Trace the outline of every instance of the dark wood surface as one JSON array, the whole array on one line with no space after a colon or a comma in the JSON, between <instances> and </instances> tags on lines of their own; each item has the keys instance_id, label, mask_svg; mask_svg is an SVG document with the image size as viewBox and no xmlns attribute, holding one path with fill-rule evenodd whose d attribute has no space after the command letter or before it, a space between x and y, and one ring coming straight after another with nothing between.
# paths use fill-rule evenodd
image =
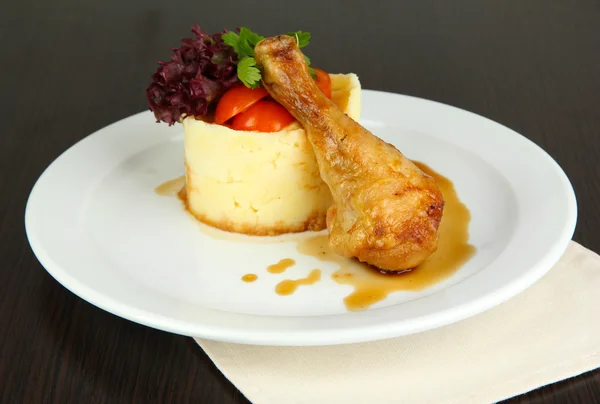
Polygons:
<instances>
[{"instance_id":1,"label":"dark wood surface","mask_svg":"<svg viewBox=\"0 0 600 404\"><path fill-rule=\"evenodd\" d=\"M0 191L0 403L151 403L156 402L243 403L247 400L227 381L191 339L139 326L93 307L62 287L45 272L30 250L24 232L23 218L26 199L35 180L49 163L72 144L97 129L146 108L144 91L159 59L165 59L195 21L210 33L245 24L266 35L300 29L312 32L314 40L307 50L314 64L333 72L357 72L365 88L405 93L454 105L486 116L520 132L548 151L565 170L576 189L580 214L575 240L596 251L600 251L600 83L600 2L592 0L550 1L499 1L493 0L352 2L307 0L301 2L201 1L117 1L36 0L3 3L0 12ZM510 401L514 403L567 403L600 402L600 370L533 391Z\"/></svg>"}]
</instances>

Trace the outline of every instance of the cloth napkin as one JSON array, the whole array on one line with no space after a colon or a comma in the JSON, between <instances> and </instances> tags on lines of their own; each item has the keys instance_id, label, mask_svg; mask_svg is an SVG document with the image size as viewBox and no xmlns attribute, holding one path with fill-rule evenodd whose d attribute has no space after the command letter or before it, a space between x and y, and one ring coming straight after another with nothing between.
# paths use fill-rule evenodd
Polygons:
<instances>
[{"instance_id":1,"label":"cloth napkin","mask_svg":"<svg viewBox=\"0 0 600 404\"><path fill-rule=\"evenodd\" d=\"M561 260L538 282L520 294L488 311L457 323L418 334L373 342L321 347L283 347L243 345L200 339L195 339L224 375L254 404L385 403L487 403L499 401L566 378L600 367L600 256L572 241Z\"/></svg>"}]
</instances>

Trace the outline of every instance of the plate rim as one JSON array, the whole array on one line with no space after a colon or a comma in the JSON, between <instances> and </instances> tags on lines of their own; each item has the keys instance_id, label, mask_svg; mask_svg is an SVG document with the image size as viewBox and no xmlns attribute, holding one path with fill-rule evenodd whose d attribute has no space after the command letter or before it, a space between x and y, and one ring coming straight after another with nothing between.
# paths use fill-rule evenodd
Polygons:
<instances>
[{"instance_id":1,"label":"plate rim","mask_svg":"<svg viewBox=\"0 0 600 404\"><path fill-rule=\"evenodd\" d=\"M570 180L560 165L541 147L523 135L491 119L455 106L428 99L401 94L374 90L363 89L362 94L404 97L416 101L437 104L438 107L450 108L461 114L467 114L476 119L482 119L500 127L504 131L525 141L553 167L553 174L557 175L568 194L564 196L567 200L569 209L561 234L555 236L551 247L544 257L535 264L533 269L496 289L491 293L451 308L431 313L414 320L410 328L404 323L394 323L384 322L371 326L368 335L352 335L353 328L345 328L325 331L330 335L322 335L322 330L270 332L268 335L257 331L245 333L241 336L237 335L235 330L224 331L205 326L203 332L192 331L199 325L192 325L135 307L125 305L99 293L79 281L56 263L35 237L31 213L31 204L35 202L36 191L57 162L83 142L117 125L121 125L142 115L152 116L150 111L141 111L111 123L91 133L73 144L52 161L44 170L34 184L28 197L25 210L25 227L27 238L34 254L42 266L53 278L67 289L84 300L105 311L134 322L171 333L230 342L259 345L303 346L312 345L325 345L362 342L390 338L412 334L448 325L486 311L521 293L546 274L559 259L567 248L575 231L578 213L576 196ZM256 317L257 315L235 313L236 315L246 317Z\"/></svg>"}]
</instances>

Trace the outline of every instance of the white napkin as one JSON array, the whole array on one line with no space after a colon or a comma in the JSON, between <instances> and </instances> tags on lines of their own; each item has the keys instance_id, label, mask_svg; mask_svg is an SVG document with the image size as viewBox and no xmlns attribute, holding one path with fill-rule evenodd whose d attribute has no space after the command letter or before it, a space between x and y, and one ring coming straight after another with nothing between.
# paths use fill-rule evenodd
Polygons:
<instances>
[{"instance_id":1,"label":"white napkin","mask_svg":"<svg viewBox=\"0 0 600 404\"><path fill-rule=\"evenodd\" d=\"M572 241L563 257L547 275L521 294L488 311L458 323L414 335L373 342L321 347L281 347L244 345L199 339L195 339L225 376L254 404L389 403L486 403L499 401L566 378L600 367L600 256Z\"/></svg>"}]
</instances>

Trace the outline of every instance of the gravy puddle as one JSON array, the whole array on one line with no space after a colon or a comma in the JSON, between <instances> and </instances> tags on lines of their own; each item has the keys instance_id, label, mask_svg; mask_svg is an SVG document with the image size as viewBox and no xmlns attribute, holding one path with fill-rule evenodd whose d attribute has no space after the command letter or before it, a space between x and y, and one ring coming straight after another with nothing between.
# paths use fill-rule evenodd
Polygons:
<instances>
[{"instance_id":1,"label":"gravy puddle","mask_svg":"<svg viewBox=\"0 0 600 404\"><path fill-rule=\"evenodd\" d=\"M289 258L286 258L281 260L276 264L271 265L266 268L269 273L276 274L282 273L287 269L296 264L294 260Z\"/></svg>"},{"instance_id":2,"label":"gravy puddle","mask_svg":"<svg viewBox=\"0 0 600 404\"><path fill-rule=\"evenodd\" d=\"M303 278L295 280L288 279L284 280L277 284L275 290L277 294L282 295L289 295L295 292L298 286L303 285L311 285L316 283L321 280L321 269L313 269L306 278Z\"/></svg>"},{"instance_id":3,"label":"gravy puddle","mask_svg":"<svg viewBox=\"0 0 600 404\"><path fill-rule=\"evenodd\" d=\"M344 258L334 253L329 246L327 235L321 235L300 240L297 244L297 249L300 253L339 265L339 269L333 273L332 278L336 283L354 286L354 291L343 300L349 311L358 311L363 310L376 303L385 299L389 294L399 291L420 291L447 278L456 272L475 252L474 246L468 243L468 226L471 218L469 210L460 200L451 181L424 164L415 162L420 169L434 178L440 188L445 200L444 214L440 226L440 235L438 249L429 259L415 269L398 274L383 274L357 261Z\"/></svg>"},{"instance_id":4,"label":"gravy puddle","mask_svg":"<svg viewBox=\"0 0 600 404\"><path fill-rule=\"evenodd\" d=\"M256 281L258 278L259 277L255 274L250 273L245 275L241 277L242 281L249 283Z\"/></svg>"}]
</instances>

